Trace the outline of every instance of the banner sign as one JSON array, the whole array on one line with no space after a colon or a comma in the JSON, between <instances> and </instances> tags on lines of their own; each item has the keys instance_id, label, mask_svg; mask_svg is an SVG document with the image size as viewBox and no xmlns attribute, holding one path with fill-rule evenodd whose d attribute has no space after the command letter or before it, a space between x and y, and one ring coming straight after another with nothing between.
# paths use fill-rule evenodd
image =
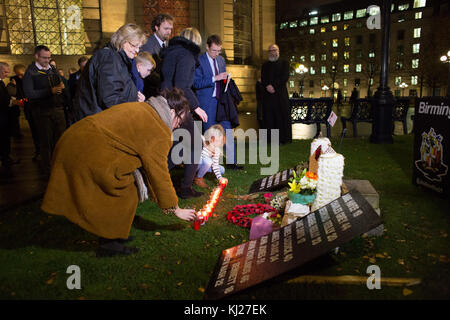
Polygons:
<instances>
[{"instance_id":1,"label":"banner sign","mask_svg":"<svg viewBox=\"0 0 450 320\"><path fill-rule=\"evenodd\" d=\"M293 177L293 172L296 168L294 167L277 173L271 176L265 177L253 182L249 190L249 194L253 193L269 191L277 190L288 186L289 179Z\"/></svg>"},{"instance_id":2,"label":"banner sign","mask_svg":"<svg viewBox=\"0 0 450 320\"><path fill-rule=\"evenodd\" d=\"M431 98L416 98L414 121L414 145L413 184L420 185L444 195L448 195L450 190L449 186L450 182L449 172L450 156L450 99L441 97L433 97Z\"/></svg>"},{"instance_id":3,"label":"banner sign","mask_svg":"<svg viewBox=\"0 0 450 320\"><path fill-rule=\"evenodd\" d=\"M290 224L258 239L250 241L223 251L213 273L205 294L205 299L218 299L245 289L298 267L326 253L360 235L373 229L382 223L381 219L364 197L357 191L352 191L321 208Z\"/></svg>"}]
</instances>

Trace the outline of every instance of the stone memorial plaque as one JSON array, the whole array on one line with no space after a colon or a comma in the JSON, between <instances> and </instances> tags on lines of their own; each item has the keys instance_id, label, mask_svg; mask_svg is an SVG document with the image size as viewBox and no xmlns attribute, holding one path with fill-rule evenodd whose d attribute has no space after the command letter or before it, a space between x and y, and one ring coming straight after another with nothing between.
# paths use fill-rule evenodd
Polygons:
<instances>
[{"instance_id":1,"label":"stone memorial plaque","mask_svg":"<svg viewBox=\"0 0 450 320\"><path fill-rule=\"evenodd\" d=\"M216 266L205 294L205 299L219 299L257 284L300 266L314 259L331 251L335 248L376 227L382 223L381 219L364 197L357 191L352 191L321 208L290 224L258 239L247 242L223 251Z\"/></svg>"},{"instance_id":2,"label":"stone memorial plaque","mask_svg":"<svg viewBox=\"0 0 450 320\"><path fill-rule=\"evenodd\" d=\"M248 193L250 194L252 193L270 191L278 190L284 187L287 187L289 179L293 177L293 171L295 170L295 166L294 168L284 170L273 175L257 180L253 182Z\"/></svg>"}]
</instances>

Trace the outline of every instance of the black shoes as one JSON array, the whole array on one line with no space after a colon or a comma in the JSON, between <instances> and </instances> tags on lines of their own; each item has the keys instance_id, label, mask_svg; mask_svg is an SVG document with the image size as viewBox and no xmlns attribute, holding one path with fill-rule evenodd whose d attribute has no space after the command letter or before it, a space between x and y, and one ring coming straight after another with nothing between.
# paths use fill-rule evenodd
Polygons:
<instances>
[{"instance_id":1,"label":"black shoes","mask_svg":"<svg viewBox=\"0 0 450 320\"><path fill-rule=\"evenodd\" d=\"M226 167L227 169L234 170L243 170L244 168L244 166L240 166L236 164L227 164Z\"/></svg>"},{"instance_id":2,"label":"black shoes","mask_svg":"<svg viewBox=\"0 0 450 320\"><path fill-rule=\"evenodd\" d=\"M180 189L177 194L179 198L186 199L191 198L195 198L199 197L203 195L203 192L200 192L196 191L191 187L187 188L180 188Z\"/></svg>"},{"instance_id":3,"label":"black shoes","mask_svg":"<svg viewBox=\"0 0 450 320\"><path fill-rule=\"evenodd\" d=\"M96 253L96 257L111 257L117 255L129 255L138 252L138 248L125 246L123 243L130 241L134 238L130 237L127 239L109 239L99 238L99 247Z\"/></svg>"}]
</instances>

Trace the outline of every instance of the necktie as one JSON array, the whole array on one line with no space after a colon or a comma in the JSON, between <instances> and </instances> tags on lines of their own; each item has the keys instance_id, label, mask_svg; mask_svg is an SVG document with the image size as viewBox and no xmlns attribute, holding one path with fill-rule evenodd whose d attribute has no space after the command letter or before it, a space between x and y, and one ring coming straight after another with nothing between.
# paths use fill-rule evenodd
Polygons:
<instances>
[{"instance_id":1,"label":"necktie","mask_svg":"<svg viewBox=\"0 0 450 320\"><path fill-rule=\"evenodd\" d=\"M163 50L166 46L164 42L162 44L162 48Z\"/></svg>"},{"instance_id":2,"label":"necktie","mask_svg":"<svg viewBox=\"0 0 450 320\"><path fill-rule=\"evenodd\" d=\"M220 82L218 81L215 82L216 92L216 97L218 100L220 93ZM216 59L213 59L213 60L215 75L216 77L218 74L218 70L216 62Z\"/></svg>"}]
</instances>

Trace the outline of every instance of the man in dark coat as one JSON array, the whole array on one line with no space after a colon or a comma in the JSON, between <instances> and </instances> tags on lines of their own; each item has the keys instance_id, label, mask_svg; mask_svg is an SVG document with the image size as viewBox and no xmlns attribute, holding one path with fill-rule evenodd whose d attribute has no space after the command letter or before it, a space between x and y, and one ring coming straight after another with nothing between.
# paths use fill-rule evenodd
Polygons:
<instances>
[{"instance_id":1,"label":"man in dark coat","mask_svg":"<svg viewBox=\"0 0 450 320\"><path fill-rule=\"evenodd\" d=\"M7 167L13 164L19 163L18 161L10 157L11 145L10 146L11 128L11 115L10 110L11 102L11 98L5 85L3 81L8 75L10 71L8 64L4 62L0 62L0 159L3 167Z\"/></svg>"},{"instance_id":2,"label":"man in dark coat","mask_svg":"<svg viewBox=\"0 0 450 320\"><path fill-rule=\"evenodd\" d=\"M289 143L292 142L292 129L290 111L288 92L286 86L289 76L289 63L285 60L279 59L279 50L278 45L274 44L269 47L268 61L263 64L261 71L261 81L264 88L263 103L263 117L265 122L265 126L268 131L268 139L270 140L272 129L279 129L279 140L281 144Z\"/></svg>"},{"instance_id":3,"label":"man in dark coat","mask_svg":"<svg viewBox=\"0 0 450 320\"><path fill-rule=\"evenodd\" d=\"M57 70L49 64L51 53L48 47L42 45L35 47L35 62L28 67L23 78L23 87L25 95L29 100L31 110L33 118L36 122L40 145L41 159L42 168L47 176L50 172L50 164L53 151L59 138L66 128L66 124L64 110L64 98L63 93L64 85Z\"/></svg>"},{"instance_id":4,"label":"man in dark coat","mask_svg":"<svg viewBox=\"0 0 450 320\"><path fill-rule=\"evenodd\" d=\"M160 53L161 49L167 47L169 38L172 32L173 26L173 17L168 14L162 13L156 15L152 21L151 26L153 33L147 40L147 41L141 48L141 50L150 53L153 57L156 63L155 69L151 73L149 76L144 79L144 87L143 94L148 98L152 96L158 96L161 90L161 65L162 61L160 57Z\"/></svg>"}]
</instances>

